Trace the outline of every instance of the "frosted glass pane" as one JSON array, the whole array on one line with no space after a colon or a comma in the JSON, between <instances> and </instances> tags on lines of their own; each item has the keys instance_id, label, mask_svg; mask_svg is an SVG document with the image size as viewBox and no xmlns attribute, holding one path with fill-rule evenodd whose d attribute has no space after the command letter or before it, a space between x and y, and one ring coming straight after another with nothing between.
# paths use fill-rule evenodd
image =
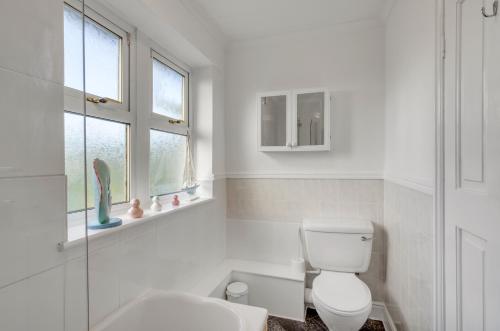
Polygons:
<instances>
[{"instance_id":1,"label":"frosted glass pane","mask_svg":"<svg viewBox=\"0 0 500 331\"><path fill-rule=\"evenodd\" d=\"M96 158L100 158L108 164L111 172L111 187L112 201L114 204L128 201L127 177L128 179L127 149L127 125L119 123L87 117L87 153L88 175L88 207L92 209L94 201L93 192L94 190L92 161ZM84 209L84 177L83 164L84 160L83 147L83 116L69 113L65 113L65 171L67 176L68 186L68 212L70 212Z\"/></svg>"},{"instance_id":2,"label":"frosted glass pane","mask_svg":"<svg viewBox=\"0 0 500 331\"><path fill-rule=\"evenodd\" d=\"M95 95L121 101L121 79L120 74L121 52L121 45L122 41L120 37L87 17L85 21L86 92ZM82 32L81 13L66 4L64 10L64 48L65 86L80 90L83 90L82 57Z\"/></svg>"},{"instance_id":3,"label":"frosted glass pane","mask_svg":"<svg viewBox=\"0 0 500 331\"><path fill-rule=\"evenodd\" d=\"M184 96L183 84L184 76L157 60L153 58L153 112L159 114L167 116L175 119L184 120L183 104Z\"/></svg>"},{"instance_id":4,"label":"frosted glass pane","mask_svg":"<svg viewBox=\"0 0 500 331\"><path fill-rule=\"evenodd\" d=\"M186 146L187 140L186 136L168 133L154 130L150 130L150 195L162 195L180 190L182 186L184 168L186 153Z\"/></svg>"},{"instance_id":5,"label":"frosted glass pane","mask_svg":"<svg viewBox=\"0 0 500 331\"><path fill-rule=\"evenodd\" d=\"M82 16L80 12L65 4L64 9L64 78L65 86L80 90L83 90L83 71L82 68L83 64L82 25Z\"/></svg>"}]
</instances>

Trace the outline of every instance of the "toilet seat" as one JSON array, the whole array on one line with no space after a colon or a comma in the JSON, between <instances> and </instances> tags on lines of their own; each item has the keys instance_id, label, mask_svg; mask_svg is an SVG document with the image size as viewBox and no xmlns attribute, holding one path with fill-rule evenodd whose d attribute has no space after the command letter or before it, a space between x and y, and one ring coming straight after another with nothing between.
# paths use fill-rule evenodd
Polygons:
<instances>
[{"instance_id":1,"label":"toilet seat","mask_svg":"<svg viewBox=\"0 0 500 331\"><path fill-rule=\"evenodd\" d=\"M321 274L314 279L312 292L314 304L321 304L322 308L327 310L334 314L342 316L350 316L362 313L371 308L371 302L372 300L370 291L367 285L352 273L335 272L327 271L322 271Z\"/></svg>"}]
</instances>

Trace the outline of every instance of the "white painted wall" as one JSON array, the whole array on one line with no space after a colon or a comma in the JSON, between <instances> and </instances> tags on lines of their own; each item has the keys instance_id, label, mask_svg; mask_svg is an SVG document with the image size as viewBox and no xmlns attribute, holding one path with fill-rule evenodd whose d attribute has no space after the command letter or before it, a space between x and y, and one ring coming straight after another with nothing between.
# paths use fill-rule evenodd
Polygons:
<instances>
[{"instance_id":1,"label":"white painted wall","mask_svg":"<svg viewBox=\"0 0 500 331\"><path fill-rule=\"evenodd\" d=\"M193 96L194 122L193 135L195 146L194 154L196 161L196 171L199 179L204 180L212 178L212 176L219 177L225 173L225 144L224 111L224 89L223 72L213 65L208 67L198 68L193 71L191 78Z\"/></svg>"},{"instance_id":2,"label":"white painted wall","mask_svg":"<svg viewBox=\"0 0 500 331\"><path fill-rule=\"evenodd\" d=\"M232 43L226 53L225 99L226 117L226 170L229 175L280 174L358 174L382 174L384 160L384 29L379 23L365 22L341 25L337 27L241 42ZM332 105L333 112L332 121L333 150L329 152L291 153L265 153L257 151L257 121L256 94L260 92L315 87L328 87L334 99Z\"/></svg>"},{"instance_id":3,"label":"white painted wall","mask_svg":"<svg viewBox=\"0 0 500 331\"><path fill-rule=\"evenodd\" d=\"M386 22L386 98L385 133L385 172L388 178L411 182L427 187L433 188L434 172L434 151L435 67L435 58L436 54L435 41L435 0L418 1L404 0L397 0L394 5Z\"/></svg>"},{"instance_id":4,"label":"white painted wall","mask_svg":"<svg viewBox=\"0 0 500 331\"><path fill-rule=\"evenodd\" d=\"M171 51L173 55L193 67L201 67L211 65L218 66L221 70L224 66L224 52L225 38L215 25L205 20L197 8L188 1L176 0L161 1L123 0L97 0L103 3L124 19L132 24L149 36L167 50ZM87 0L91 2L96 0Z\"/></svg>"},{"instance_id":5,"label":"white painted wall","mask_svg":"<svg viewBox=\"0 0 500 331\"><path fill-rule=\"evenodd\" d=\"M396 0L389 15L386 25L386 109L385 136L385 168L386 180L384 194L384 224L386 236L387 276L385 286L386 303L390 313L401 330L432 330L434 313L433 306L434 287L433 280L434 273L433 256L434 237L432 196L434 183L435 109L435 69L436 59L435 34L436 26L435 22L436 0L415 1L407 0Z\"/></svg>"}]
</instances>

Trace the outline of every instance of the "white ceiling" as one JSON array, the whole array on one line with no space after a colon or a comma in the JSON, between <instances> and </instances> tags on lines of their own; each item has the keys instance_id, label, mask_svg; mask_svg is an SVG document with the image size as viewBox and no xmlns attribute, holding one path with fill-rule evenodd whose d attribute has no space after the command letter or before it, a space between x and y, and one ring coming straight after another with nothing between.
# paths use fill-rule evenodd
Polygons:
<instances>
[{"instance_id":1,"label":"white ceiling","mask_svg":"<svg viewBox=\"0 0 500 331\"><path fill-rule=\"evenodd\" d=\"M206 18L215 23L224 35L231 40L238 40L262 37L330 26L343 23L371 19L384 19L393 0L180 0L196 7Z\"/></svg>"}]
</instances>

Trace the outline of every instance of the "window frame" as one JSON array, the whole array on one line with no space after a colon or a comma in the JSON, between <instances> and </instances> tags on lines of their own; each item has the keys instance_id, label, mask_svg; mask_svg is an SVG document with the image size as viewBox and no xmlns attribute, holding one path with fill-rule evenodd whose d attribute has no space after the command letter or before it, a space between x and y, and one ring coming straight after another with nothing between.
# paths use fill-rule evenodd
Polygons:
<instances>
[{"instance_id":1,"label":"window frame","mask_svg":"<svg viewBox=\"0 0 500 331\"><path fill-rule=\"evenodd\" d=\"M128 160L128 199L139 198L143 209L149 208L151 195L149 182L150 130L154 130L191 137L192 142L194 138L192 130L194 121L194 112L192 108L192 69L167 51L145 34L113 14L110 9L93 0L86 0L86 7L85 14L99 24L122 37L122 54L126 49L126 54L122 56L122 72L123 104L118 106L110 102L103 104L96 104L86 101L87 109L87 116L122 123L128 125ZM153 58L159 61L184 76L184 123L178 124L169 123L170 117L153 113ZM83 92L64 86L64 111L71 113L83 115ZM67 213L67 223L68 229L84 224L84 212ZM129 202L113 205L112 215L125 214L129 206ZM81 12L82 6L80 0L67 0L63 2ZM168 196L177 192L169 192L159 196L163 204L170 200ZM93 209L88 209L89 215L93 215ZM117 29L121 30L122 34L116 33ZM195 146L191 146L194 154Z\"/></svg>"},{"instance_id":2,"label":"window frame","mask_svg":"<svg viewBox=\"0 0 500 331\"><path fill-rule=\"evenodd\" d=\"M151 46L150 51L149 71L150 75L149 81L150 83L150 127L157 130L184 135L189 135L190 121L190 71L185 69L157 51ZM183 76L183 89L184 93L183 98L183 115L184 119L182 123L179 124L171 123L176 121L177 119L156 113L153 110L153 61L156 60Z\"/></svg>"},{"instance_id":3,"label":"window frame","mask_svg":"<svg viewBox=\"0 0 500 331\"><path fill-rule=\"evenodd\" d=\"M110 101L97 104L86 100L86 112L88 117L119 123L127 125L127 151L126 166L128 170L126 177L127 201L113 204L113 213L124 213L129 206L130 199L137 195L136 165L137 135L137 112L135 106L135 97L136 79L136 75L133 69L137 66L135 29L130 25L114 15L109 9L92 0L85 0L85 16L91 19L106 29L122 38L121 49L121 87L122 102ZM84 115L83 102L83 91L67 87L63 83L64 93L64 112L80 115ZM75 211L71 212L67 211L67 224L68 228L82 224L84 211ZM63 6L67 5L82 13L83 5L79 0L65 0ZM87 92L86 97L99 97ZM94 209L89 208L88 211L91 215Z\"/></svg>"},{"instance_id":4,"label":"window frame","mask_svg":"<svg viewBox=\"0 0 500 331\"><path fill-rule=\"evenodd\" d=\"M131 123L134 117L130 108L130 94L131 42L131 33L133 29L103 8L99 8L97 4L92 2L85 5L85 16L121 38L120 61L121 66L120 75L121 102L116 100L108 99L107 103L95 103L90 101L86 101L87 115L99 118L100 117L121 122ZM77 89L64 86L64 97L65 111L83 114L83 105L82 100L83 96L83 92ZM64 4L69 6L81 13L83 8L81 2L77 0L65 0ZM103 97L86 92L86 98L99 97Z\"/></svg>"},{"instance_id":5,"label":"window frame","mask_svg":"<svg viewBox=\"0 0 500 331\"><path fill-rule=\"evenodd\" d=\"M126 171L125 176L125 201L112 202L112 206L123 207L128 205L131 199L131 164L132 166L131 157L131 141L132 143L131 134L132 126L130 124L108 119L100 117L94 117L87 114L87 118L91 118L95 119L125 125L125 134L126 138L125 145L125 153L126 157L125 164ZM76 215L76 220L80 214L81 216L85 210L85 209L80 209L72 211L67 210L67 215ZM64 113L82 116L83 118L83 114L66 111ZM90 211L95 210L95 207L86 209ZM89 160L86 161L89 162Z\"/></svg>"},{"instance_id":6,"label":"window frame","mask_svg":"<svg viewBox=\"0 0 500 331\"><path fill-rule=\"evenodd\" d=\"M152 198L150 184L150 166L149 162L150 158L150 131L154 130L167 133L181 135L187 138L191 133L192 114L191 107L191 83L190 85L191 70L189 69L171 56L166 56L161 54L167 54L167 52L159 51L161 48L152 41L148 39L146 45L149 49L149 53L147 69L148 85L148 102L149 106L148 113L149 123L147 130L144 134L147 135L147 167L146 171L147 175L147 188L146 192L148 197ZM155 59L180 74L184 77L183 83L184 93L184 122L180 124L175 124L171 122L177 120L170 117L153 112L153 62ZM180 192L181 191L165 192L158 196L163 197Z\"/></svg>"},{"instance_id":7,"label":"window frame","mask_svg":"<svg viewBox=\"0 0 500 331\"><path fill-rule=\"evenodd\" d=\"M156 196L160 197L160 198L169 196L170 195L183 192L182 188L169 192L164 193L156 194L155 195L151 194L151 189L150 185L151 181L150 174L150 168L151 166L149 160L150 162L151 154L151 144L148 151L148 162L149 166L148 171L148 180L147 184L149 189L148 195L149 193L149 198ZM182 136L186 138L186 144L190 143L189 142L187 133L186 135L173 132L172 132L150 128L148 134L149 132L149 141L151 136L151 131L155 131L168 134L178 135Z\"/></svg>"}]
</instances>

